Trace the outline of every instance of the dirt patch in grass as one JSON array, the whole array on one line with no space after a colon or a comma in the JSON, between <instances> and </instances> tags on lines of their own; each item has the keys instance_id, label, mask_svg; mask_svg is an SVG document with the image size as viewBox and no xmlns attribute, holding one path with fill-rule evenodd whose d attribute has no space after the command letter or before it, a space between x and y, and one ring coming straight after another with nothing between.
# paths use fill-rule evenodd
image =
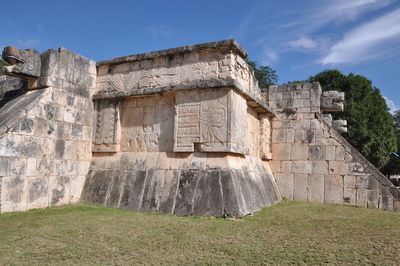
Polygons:
<instances>
[{"instance_id":1,"label":"dirt patch in grass","mask_svg":"<svg viewBox=\"0 0 400 266\"><path fill-rule=\"evenodd\" d=\"M75 205L35 210L23 213L0 214L0 264L52 265L59 264L131 264L135 263L156 264L263 264L320 264L324 263L343 264L400 264L398 253L400 242L400 214L378 210L332 205L323 205L292 202L282 202L253 215L240 220L218 219L207 217L183 217L137 212L87 205Z\"/></svg>"}]
</instances>

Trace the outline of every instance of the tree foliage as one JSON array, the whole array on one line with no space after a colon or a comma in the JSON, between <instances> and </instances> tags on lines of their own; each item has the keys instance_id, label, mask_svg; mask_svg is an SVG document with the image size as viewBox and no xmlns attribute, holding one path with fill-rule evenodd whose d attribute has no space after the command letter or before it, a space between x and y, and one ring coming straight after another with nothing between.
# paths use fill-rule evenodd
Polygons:
<instances>
[{"instance_id":1,"label":"tree foliage","mask_svg":"<svg viewBox=\"0 0 400 266\"><path fill-rule=\"evenodd\" d=\"M394 175L400 175L400 158L396 157L397 156L392 155L388 163L382 168L382 172L389 176ZM397 110L394 115L393 117L394 121L394 128L396 135L397 142L397 146L396 153L400 155L400 110Z\"/></svg>"},{"instance_id":2,"label":"tree foliage","mask_svg":"<svg viewBox=\"0 0 400 266\"><path fill-rule=\"evenodd\" d=\"M274 71L271 66L259 66L257 62L248 60L247 62L249 65L254 71L255 78L258 80L259 87L262 88L266 88L270 85L275 84L278 80L278 76L275 69Z\"/></svg>"},{"instance_id":3,"label":"tree foliage","mask_svg":"<svg viewBox=\"0 0 400 266\"><path fill-rule=\"evenodd\" d=\"M5 64L5 62L4 61L0 59L0 75L3 75L3 70L2 72L3 67Z\"/></svg>"},{"instance_id":4,"label":"tree foliage","mask_svg":"<svg viewBox=\"0 0 400 266\"><path fill-rule=\"evenodd\" d=\"M390 153L396 150L396 141L395 132L393 126L393 118L389 112L385 101L381 95L379 89L372 86L372 82L364 76L358 75L351 73L347 76L343 74L338 70L327 70L309 78L310 82L319 81L323 91L330 90L335 90L345 92L344 112L332 113L334 119L344 119L348 121L348 132L342 135L374 165L378 168L382 168L389 160Z\"/></svg>"}]
</instances>

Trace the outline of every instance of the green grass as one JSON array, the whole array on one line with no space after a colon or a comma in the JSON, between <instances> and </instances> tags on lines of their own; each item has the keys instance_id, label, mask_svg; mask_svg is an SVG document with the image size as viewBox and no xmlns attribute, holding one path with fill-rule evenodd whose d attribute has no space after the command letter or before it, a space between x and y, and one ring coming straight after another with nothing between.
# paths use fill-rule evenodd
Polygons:
<instances>
[{"instance_id":1,"label":"green grass","mask_svg":"<svg viewBox=\"0 0 400 266\"><path fill-rule=\"evenodd\" d=\"M293 202L282 202L241 220L220 219L201 217L184 217L136 212L86 205L74 205L36 210L22 213L8 213L0 215L0 265L24 264L29 265L111 264L115 265L136 264L307 264L400 264L400 214L371 209L331 205L322 205Z\"/></svg>"}]
</instances>

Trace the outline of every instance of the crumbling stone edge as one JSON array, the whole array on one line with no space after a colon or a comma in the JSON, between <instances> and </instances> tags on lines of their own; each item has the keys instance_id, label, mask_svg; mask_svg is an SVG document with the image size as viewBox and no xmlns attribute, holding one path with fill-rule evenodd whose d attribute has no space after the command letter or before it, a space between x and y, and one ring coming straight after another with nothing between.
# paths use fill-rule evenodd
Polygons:
<instances>
[{"instance_id":1,"label":"crumbling stone edge","mask_svg":"<svg viewBox=\"0 0 400 266\"><path fill-rule=\"evenodd\" d=\"M390 191L394 198L396 198L399 202L400 200L400 190L393 185L388 179L357 150L340 134L331 126L322 119L322 120L329 128L329 130L333 137L347 149L350 150L351 155L353 156L359 161L363 163L363 165L366 169L372 176L376 178L380 185L384 187L389 187Z\"/></svg>"}]
</instances>

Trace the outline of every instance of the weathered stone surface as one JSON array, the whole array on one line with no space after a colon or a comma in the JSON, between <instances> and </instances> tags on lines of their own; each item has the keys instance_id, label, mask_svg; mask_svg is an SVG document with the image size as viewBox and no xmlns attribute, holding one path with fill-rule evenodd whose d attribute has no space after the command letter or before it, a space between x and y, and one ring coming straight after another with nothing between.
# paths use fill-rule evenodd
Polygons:
<instances>
[{"instance_id":1,"label":"weathered stone surface","mask_svg":"<svg viewBox=\"0 0 400 266\"><path fill-rule=\"evenodd\" d=\"M41 60L39 52L31 49L23 50L16 49L15 47L9 46L4 48L2 56L4 60L11 64L8 66L4 66L3 70L6 74L10 74L22 76L36 77L37 79L40 75L41 71Z\"/></svg>"},{"instance_id":2,"label":"weathered stone surface","mask_svg":"<svg viewBox=\"0 0 400 266\"><path fill-rule=\"evenodd\" d=\"M324 91L321 98L321 109L324 111L343 111L344 107L344 97L345 97L343 92L333 91Z\"/></svg>"},{"instance_id":3,"label":"weathered stone surface","mask_svg":"<svg viewBox=\"0 0 400 266\"><path fill-rule=\"evenodd\" d=\"M143 171L129 170L101 170L107 163L96 162L93 167L99 170L91 170L86 181L82 194L82 200L93 203L103 205L150 212L173 213L180 215L202 215L224 217L240 217L256 211L265 206L270 205L280 200L280 196L272 176L260 163L256 162L253 169L264 170L260 172L254 172L247 169L240 170L206 169L191 169L191 164L177 163L178 167L176 170L162 170L144 161L143 165L151 166ZM104 158L102 160L112 160L108 162L111 169L121 168L120 161ZM185 158L177 158L173 160L185 161ZM246 166L250 163L245 160Z\"/></svg>"},{"instance_id":4,"label":"weathered stone surface","mask_svg":"<svg viewBox=\"0 0 400 266\"><path fill-rule=\"evenodd\" d=\"M252 213L277 202L284 196L291 200L320 203L337 203L393 210L399 210L400 192L345 140L338 132L346 129L346 121L333 121L331 115L324 115L323 111L342 111L344 94L334 91L322 92L318 83L297 83L259 88L252 71L246 63L245 52L234 40L183 47L107 60L97 64L64 48L39 53L32 50L5 49L5 59L11 64L5 72L16 77L0 77L0 211L14 211L82 201L124 209L182 215L200 215L224 217L239 217Z\"/></svg>"}]
</instances>

